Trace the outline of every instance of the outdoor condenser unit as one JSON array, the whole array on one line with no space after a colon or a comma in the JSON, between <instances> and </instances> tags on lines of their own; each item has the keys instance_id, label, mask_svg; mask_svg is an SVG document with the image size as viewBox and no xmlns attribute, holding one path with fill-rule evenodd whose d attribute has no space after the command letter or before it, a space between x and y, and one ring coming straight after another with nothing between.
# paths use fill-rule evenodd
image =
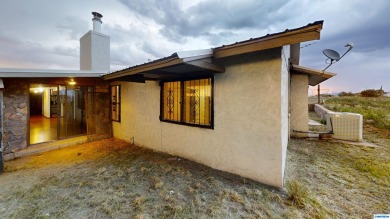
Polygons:
<instances>
[{"instance_id":1,"label":"outdoor condenser unit","mask_svg":"<svg viewBox=\"0 0 390 219\"><path fill-rule=\"evenodd\" d=\"M355 141L362 141L363 137L363 116L359 114L355 113L337 112L332 112L327 114L327 125L328 131L332 131L332 129L334 134L333 137L335 139Z\"/></svg>"}]
</instances>

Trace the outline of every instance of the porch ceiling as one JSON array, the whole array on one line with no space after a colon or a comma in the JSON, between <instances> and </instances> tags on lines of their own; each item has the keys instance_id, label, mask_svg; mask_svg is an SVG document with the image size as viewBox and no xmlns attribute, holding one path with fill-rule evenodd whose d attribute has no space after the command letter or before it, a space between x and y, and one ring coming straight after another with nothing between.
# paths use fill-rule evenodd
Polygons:
<instances>
[{"instance_id":1,"label":"porch ceiling","mask_svg":"<svg viewBox=\"0 0 390 219\"><path fill-rule=\"evenodd\" d=\"M298 65L291 65L291 72L294 74L305 74L309 75L309 85L313 86L317 85L322 82L336 75L335 73L328 72L311 68L306 67Z\"/></svg>"}]
</instances>

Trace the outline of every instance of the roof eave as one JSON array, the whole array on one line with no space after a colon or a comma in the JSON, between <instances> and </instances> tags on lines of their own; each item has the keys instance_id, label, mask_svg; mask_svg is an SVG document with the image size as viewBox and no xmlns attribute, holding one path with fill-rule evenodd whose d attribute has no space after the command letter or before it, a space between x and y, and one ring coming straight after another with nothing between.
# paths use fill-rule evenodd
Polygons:
<instances>
[{"instance_id":1,"label":"roof eave","mask_svg":"<svg viewBox=\"0 0 390 219\"><path fill-rule=\"evenodd\" d=\"M316 40L320 39L320 33L323 26L323 22L318 22L304 27L267 36L256 39L234 44L226 46L220 47L214 49L214 58L221 58L236 55L252 52L268 49L279 47L286 45L294 44L307 41Z\"/></svg>"},{"instance_id":2,"label":"roof eave","mask_svg":"<svg viewBox=\"0 0 390 219\"><path fill-rule=\"evenodd\" d=\"M159 62L152 62L148 63L135 67L108 74L103 76L104 81L105 80L110 80L126 76L133 75L140 73L157 69L176 65L183 63L183 59L181 59L177 57L173 57L173 58L166 59Z\"/></svg>"},{"instance_id":3,"label":"roof eave","mask_svg":"<svg viewBox=\"0 0 390 219\"><path fill-rule=\"evenodd\" d=\"M165 68L172 67L180 65L188 65L193 66L207 70L211 72L224 72L225 70L224 68L214 64L210 60L212 55L211 50L206 50L210 53L206 53L189 55L189 53L183 55L184 53L180 53L176 56L167 59L163 59L160 61L151 62L147 63L127 69L105 75L103 77L104 80L112 80L138 74L145 74L145 73Z\"/></svg>"},{"instance_id":4,"label":"roof eave","mask_svg":"<svg viewBox=\"0 0 390 219\"><path fill-rule=\"evenodd\" d=\"M291 65L291 73L294 74L306 74L309 76L309 80L308 84L311 86L315 86L322 82L327 80L337 75L337 74L330 72L319 70L302 66L298 65Z\"/></svg>"},{"instance_id":5,"label":"roof eave","mask_svg":"<svg viewBox=\"0 0 390 219\"><path fill-rule=\"evenodd\" d=\"M6 68L0 68L0 78L51 78L74 77L101 77L106 72L102 71L82 70L62 70L40 69L28 69Z\"/></svg>"}]
</instances>

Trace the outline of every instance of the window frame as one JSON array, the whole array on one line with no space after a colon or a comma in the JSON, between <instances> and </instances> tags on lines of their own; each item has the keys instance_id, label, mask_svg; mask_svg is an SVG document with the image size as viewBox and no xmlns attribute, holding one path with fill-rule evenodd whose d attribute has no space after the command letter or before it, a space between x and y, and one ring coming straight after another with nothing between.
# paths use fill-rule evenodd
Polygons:
<instances>
[{"instance_id":1,"label":"window frame","mask_svg":"<svg viewBox=\"0 0 390 219\"><path fill-rule=\"evenodd\" d=\"M110 119L111 121L120 122L121 120L121 86L119 85L111 85L109 86L110 92ZM113 114L112 116L113 108L113 102L112 97L113 99L112 89L113 87L117 87L118 98L117 96L116 99L117 100L118 100L116 104L116 109L118 112L118 119L113 119Z\"/></svg>"},{"instance_id":2,"label":"window frame","mask_svg":"<svg viewBox=\"0 0 390 219\"><path fill-rule=\"evenodd\" d=\"M209 76L195 77L188 77L180 79L176 79L166 80L160 81L160 113L159 118L161 122L163 122L182 125L194 127L204 128L209 129L214 129L214 75L207 75ZM210 84L210 96L211 94L210 100L211 104L210 109L210 124L206 125L190 123L185 122L184 115L185 106L184 101L184 97L185 93L184 89L184 85L186 81L196 80L200 80L203 79L210 79L211 83ZM180 82L180 92L181 96L180 103L180 121L174 121L166 119L163 118L164 112L164 83L167 82Z\"/></svg>"}]
</instances>

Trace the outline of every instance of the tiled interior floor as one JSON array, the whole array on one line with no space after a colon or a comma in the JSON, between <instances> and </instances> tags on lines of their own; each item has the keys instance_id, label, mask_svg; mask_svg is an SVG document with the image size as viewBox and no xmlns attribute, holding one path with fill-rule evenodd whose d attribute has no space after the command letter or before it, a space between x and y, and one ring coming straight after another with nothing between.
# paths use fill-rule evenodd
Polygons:
<instances>
[{"instance_id":1,"label":"tiled interior floor","mask_svg":"<svg viewBox=\"0 0 390 219\"><path fill-rule=\"evenodd\" d=\"M53 140L57 140L57 118L47 118L43 116L31 116L30 119L30 144L35 144L44 142L48 142Z\"/></svg>"}]
</instances>

